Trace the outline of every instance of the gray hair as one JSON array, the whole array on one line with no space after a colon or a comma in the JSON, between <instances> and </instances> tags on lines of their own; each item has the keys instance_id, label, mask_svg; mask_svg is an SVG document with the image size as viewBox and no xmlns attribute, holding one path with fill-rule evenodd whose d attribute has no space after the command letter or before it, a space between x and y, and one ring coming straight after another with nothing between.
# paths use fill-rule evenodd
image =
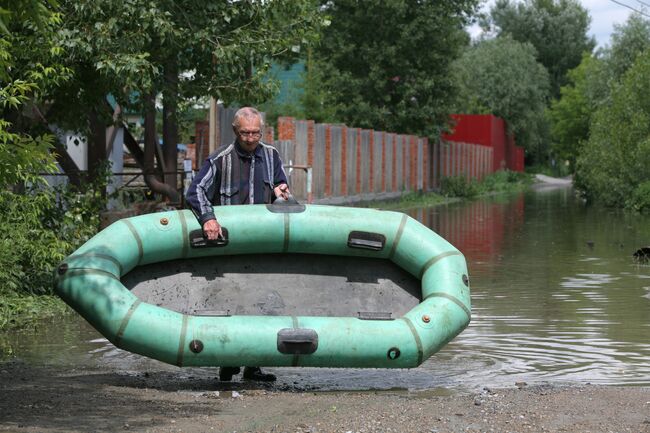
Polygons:
<instances>
[{"instance_id":1,"label":"gray hair","mask_svg":"<svg viewBox=\"0 0 650 433\"><path fill-rule=\"evenodd\" d=\"M261 113L256 109L252 107L242 107L235 113L232 125L234 129L238 129L240 125L240 118L259 118L260 122L260 127L264 129L264 119Z\"/></svg>"}]
</instances>

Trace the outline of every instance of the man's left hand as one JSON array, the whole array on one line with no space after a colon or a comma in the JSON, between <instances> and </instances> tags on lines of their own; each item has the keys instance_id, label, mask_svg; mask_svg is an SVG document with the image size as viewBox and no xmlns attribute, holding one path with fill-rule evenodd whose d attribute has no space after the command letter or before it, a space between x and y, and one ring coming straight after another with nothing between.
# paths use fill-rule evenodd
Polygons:
<instances>
[{"instance_id":1,"label":"man's left hand","mask_svg":"<svg viewBox=\"0 0 650 433\"><path fill-rule=\"evenodd\" d=\"M277 198L281 198L285 200L288 200L290 194L291 194L287 184L282 184L280 185L279 185L274 188L274 192Z\"/></svg>"}]
</instances>

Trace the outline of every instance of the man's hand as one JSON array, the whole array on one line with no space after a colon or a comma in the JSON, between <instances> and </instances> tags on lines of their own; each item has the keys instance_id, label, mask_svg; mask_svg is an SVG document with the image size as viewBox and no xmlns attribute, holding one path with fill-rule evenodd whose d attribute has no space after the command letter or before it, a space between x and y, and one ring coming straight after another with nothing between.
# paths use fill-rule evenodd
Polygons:
<instances>
[{"instance_id":1,"label":"man's hand","mask_svg":"<svg viewBox=\"0 0 650 433\"><path fill-rule=\"evenodd\" d=\"M203 231L209 240L216 240L220 238L223 239L222 229L220 225L215 218L207 221L203 225Z\"/></svg>"},{"instance_id":2,"label":"man's hand","mask_svg":"<svg viewBox=\"0 0 650 433\"><path fill-rule=\"evenodd\" d=\"M274 188L274 192L277 198L281 198L285 200L288 200L290 193L290 191L287 184L282 184L280 185L279 185Z\"/></svg>"}]
</instances>

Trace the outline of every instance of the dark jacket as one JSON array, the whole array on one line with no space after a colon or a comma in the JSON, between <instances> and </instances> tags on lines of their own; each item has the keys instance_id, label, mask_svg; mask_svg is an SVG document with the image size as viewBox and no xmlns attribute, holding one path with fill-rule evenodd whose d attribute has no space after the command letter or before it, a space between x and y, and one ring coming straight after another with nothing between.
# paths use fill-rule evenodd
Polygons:
<instances>
[{"instance_id":1,"label":"dark jacket","mask_svg":"<svg viewBox=\"0 0 650 433\"><path fill-rule=\"evenodd\" d=\"M271 203L274 198L273 188L281 184L287 184L287 178L279 154L275 148L260 141L253 154L246 153L236 141L229 145L221 147L209 156L198 173L193 180L186 195L186 200L202 226L207 221L215 218L212 206L221 205Z\"/></svg>"}]
</instances>

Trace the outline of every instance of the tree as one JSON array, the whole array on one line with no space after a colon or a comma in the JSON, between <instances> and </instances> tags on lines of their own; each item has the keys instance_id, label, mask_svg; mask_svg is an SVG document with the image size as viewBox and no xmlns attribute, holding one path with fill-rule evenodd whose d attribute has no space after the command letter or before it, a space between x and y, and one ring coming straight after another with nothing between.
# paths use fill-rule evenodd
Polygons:
<instances>
[{"instance_id":1,"label":"tree","mask_svg":"<svg viewBox=\"0 0 650 433\"><path fill-rule=\"evenodd\" d=\"M447 121L454 88L449 72L450 63L459 55L460 48L468 42L468 37L463 29L478 2L474 0L456 0L443 2L430 0L419 1L403 0L386 2L381 0L322 0L323 10L330 18L331 24L323 29L320 43L313 51L313 67L322 78L321 90L311 93L324 95L323 105L331 107L337 120L358 127L434 136Z\"/></svg>"},{"instance_id":2,"label":"tree","mask_svg":"<svg viewBox=\"0 0 650 433\"><path fill-rule=\"evenodd\" d=\"M604 58L609 75L609 79L613 82L617 82L623 75L634 63L639 55L650 48L650 20L645 19L643 16L637 13L631 14L623 25L615 24L613 32L611 36L611 45L604 50L602 57Z\"/></svg>"},{"instance_id":3,"label":"tree","mask_svg":"<svg viewBox=\"0 0 650 433\"><path fill-rule=\"evenodd\" d=\"M482 41L466 50L453 66L454 76L460 91L456 111L471 114L491 113L506 120L510 131L515 134L518 144L523 146L536 162L543 162L546 156L545 141L547 126L544 112L548 97L549 81L546 69L536 61L536 51L530 43L520 43L508 37L499 37L494 39Z\"/></svg>"},{"instance_id":4,"label":"tree","mask_svg":"<svg viewBox=\"0 0 650 433\"><path fill-rule=\"evenodd\" d=\"M633 65L623 76L621 82L612 89L610 101L599 109L595 114L592 121L590 138L582 149L577 161L576 185L581 189L587 198L615 207L633 207L650 209L650 162L650 80L650 50L646 50L643 54L639 55Z\"/></svg>"},{"instance_id":5,"label":"tree","mask_svg":"<svg viewBox=\"0 0 650 433\"><path fill-rule=\"evenodd\" d=\"M560 99L552 101L548 113L551 124L552 152L556 158L562 161L569 161L570 172L574 173L576 160L581 146L589 137L590 126L593 113L595 112L601 100L598 96L601 92L596 91L604 65L603 60L589 55L585 55L580 65L567 73L569 83L561 88Z\"/></svg>"},{"instance_id":6,"label":"tree","mask_svg":"<svg viewBox=\"0 0 650 433\"><path fill-rule=\"evenodd\" d=\"M596 55L585 55L580 65L568 73L568 84L562 87L560 99L552 102L549 112L554 154L561 159L568 160L573 171L582 144L588 140L593 116L596 111L609 101L611 92L620 84L621 78L634 63L638 56L650 47L650 22L638 14L632 14L624 25L616 25L611 38L611 45L602 50Z\"/></svg>"},{"instance_id":7,"label":"tree","mask_svg":"<svg viewBox=\"0 0 650 433\"><path fill-rule=\"evenodd\" d=\"M145 146L145 170L153 183L153 149L155 145L155 98L162 94L163 116L163 141L165 152L165 164L170 171L176 169L177 115L179 101L210 95L227 102L256 103L268 97L273 87L263 76L272 59L293 53L313 39L319 20L318 10L310 0L277 0L264 2L252 1L233 2L222 0L205 3L194 0L165 0L152 3L145 0L61 0L61 7L66 18L59 33L61 44L67 49L69 61L67 65L74 73L73 78L51 98L55 101L48 113L48 119L64 126L86 132L90 137L90 169L96 169L105 155L105 127L113 121L106 106L106 95L112 95L122 107L143 112L146 125ZM175 175L166 179L168 192L176 189Z\"/></svg>"},{"instance_id":8,"label":"tree","mask_svg":"<svg viewBox=\"0 0 650 433\"><path fill-rule=\"evenodd\" d=\"M60 23L60 16L49 9L49 3L38 0L18 0L3 6L0 18L0 191L19 183L26 182L34 183L39 181L38 173L54 170L54 160L49 153L54 139L41 128L35 127L41 122L34 122L31 101L65 81L69 76L69 71L61 65L62 50L53 38L54 30ZM24 57L30 57L30 61L26 63Z\"/></svg>"},{"instance_id":9,"label":"tree","mask_svg":"<svg viewBox=\"0 0 650 433\"><path fill-rule=\"evenodd\" d=\"M522 3L511 0L497 0L490 12L490 18L482 24L485 29L493 28L498 35L510 34L515 41L531 43L537 49L537 59L549 71L552 97L559 97L560 87L567 84L567 72L579 65L585 52L591 53L595 46L595 39L587 35L591 19L586 9L576 0L526 0Z\"/></svg>"}]
</instances>

